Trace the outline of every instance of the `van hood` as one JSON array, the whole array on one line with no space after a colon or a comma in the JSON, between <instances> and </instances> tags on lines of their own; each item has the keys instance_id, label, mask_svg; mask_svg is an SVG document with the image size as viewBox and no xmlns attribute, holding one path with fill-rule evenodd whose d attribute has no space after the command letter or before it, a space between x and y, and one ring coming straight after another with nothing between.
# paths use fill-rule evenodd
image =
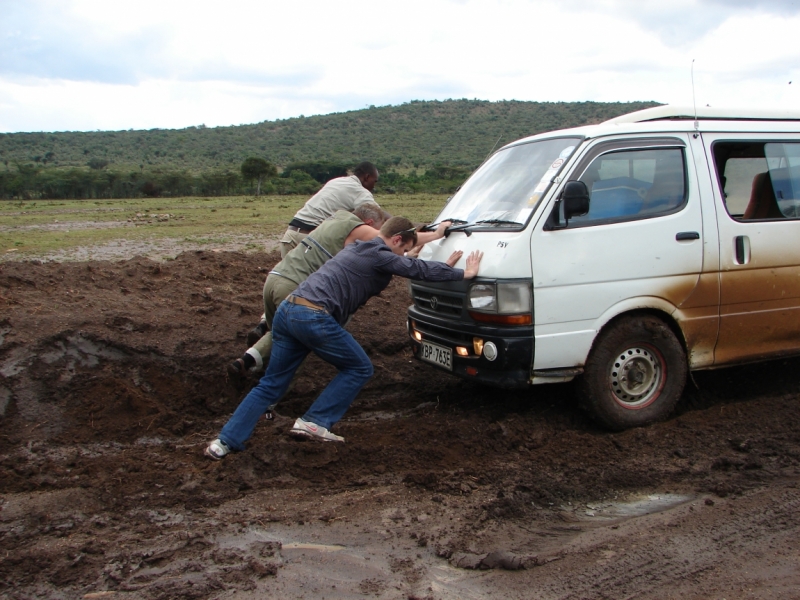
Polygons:
<instances>
[{"instance_id":1,"label":"van hood","mask_svg":"<svg viewBox=\"0 0 800 600\"><path fill-rule=\"evenodd\" d=\"M423 260L444 262L458 249L464 253L454 267L465 269L466 259L470 252L477 250L484 253L479 270L478 277L488 276L493 279L501 279L531 278L532 272L530 254L530 231L499 231L495 232L479 231L468 236L463 232L453 232L447 237L426 244L418 257Z\"/></svg>"}]
</instances>

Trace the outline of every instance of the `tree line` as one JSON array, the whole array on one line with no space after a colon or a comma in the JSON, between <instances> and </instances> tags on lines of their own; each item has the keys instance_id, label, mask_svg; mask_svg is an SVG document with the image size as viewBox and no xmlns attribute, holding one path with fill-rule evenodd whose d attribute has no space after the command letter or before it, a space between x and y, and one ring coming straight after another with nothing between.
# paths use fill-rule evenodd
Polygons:
<instances>
[{"instance_id":1,"label":"tree line","mask_svg":"<svg viewBox=\"0 0 800 600\"><path fill-rule=\"evenodd\" d=\"M251 195L249 194L311 195L320 189L330 178L346 175L356 163L303 163L290 165L279 175L272 164L273 173L260 179L251 177L239 170L213 170L196 175L186 172L160 172L138 171L123 173L112 170L73 169L37 169L24 166L16 171L0 171L0 199L90 199L113 198ZM471 174L467 168L434 166L422 172L415 170L405 174L383 169L379 163L381 177L376 187L376 193L452 193Z\"/></svg>"},{"instance_id":2,"label":"tree line","mask_svg":"<svg viewBox=\"0 0 800 600\"><path fill-rule=\"evenodd\" d=\"M656 104L652 102L614 103L541 103L508 101L450 100L446 101L414 101L399 106L371 107L363 110L237 126L209 128L201 126L177 130L0 134L0 198L105 198L162 195L179 196L192 195L207 196L261 193L288 194L311 194L330 178L341 175L361 160L370 160L381 170L378 192L451 192L477 167L492 149L519 138L550 130L599 122ZM260 182L242 173L242 164L253 157L275 166L275 172L263 175Z\"/></svg>"}]
</instances>

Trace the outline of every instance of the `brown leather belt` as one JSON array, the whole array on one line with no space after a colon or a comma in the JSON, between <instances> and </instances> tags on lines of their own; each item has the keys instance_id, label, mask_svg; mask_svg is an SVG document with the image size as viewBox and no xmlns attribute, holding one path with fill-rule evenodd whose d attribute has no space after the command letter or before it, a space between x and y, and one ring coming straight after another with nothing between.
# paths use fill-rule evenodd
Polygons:
<instances>
[{"instance_id":1,"label":"brown leather belt","mask_svg":"<svg viewBox=\"0 0 800 600\"><path fill-rule=\"evenodd\" d=\"M285 299L289 302L297 305L301 305L311 309L320 311L327 312L325 308L315 304L301 297L290 295Z\"/></svg>"},{"instance_id":2,"label":"brown leather belt","mask_svg":"<svg viewBox=\"0 0 800 600\"><path fill-rule=\"evenodd\" d=\"M288 229L292 231L298 232L298 233L307 235L313 231L314 230L306 229L302 229L292 225L288 225Z\"/></svg>"}]
</instances>

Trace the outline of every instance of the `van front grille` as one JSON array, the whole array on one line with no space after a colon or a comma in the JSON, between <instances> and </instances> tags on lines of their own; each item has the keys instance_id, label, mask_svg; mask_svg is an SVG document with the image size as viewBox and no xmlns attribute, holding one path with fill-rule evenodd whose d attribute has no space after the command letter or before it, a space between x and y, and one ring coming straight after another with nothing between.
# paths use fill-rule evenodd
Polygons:
<instances>
[{"instance_id":1,"label":"van front grille","mask_svg":"<svg viewBox=\"0 0 800 600\"><path fill-rule=\"evenodd\" d=\"M412 296L415 307L424 312L446 316L461 317L464 300L463 295L457 295L450 293L443 293L439 291L432 292L428 290L420 289L412 286Z\"/></svg>"}]
</instances>

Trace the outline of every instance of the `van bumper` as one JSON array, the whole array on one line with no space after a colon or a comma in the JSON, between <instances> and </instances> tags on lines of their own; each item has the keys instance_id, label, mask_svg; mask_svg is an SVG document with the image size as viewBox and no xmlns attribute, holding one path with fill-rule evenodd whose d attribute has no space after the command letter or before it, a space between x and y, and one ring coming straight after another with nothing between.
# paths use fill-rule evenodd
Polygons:
<instances>
[{"instance_id":1,"label":"van bumper","mask_svg":"<svg viewBox=\"0 0 800 600\"><path fill-rule=\"evenodd\" d=\"M500 327L458 322L422 312L412 305L408 312L408 331L411 338L413 352L416 359L431 367L440 369L469 380L507 389L515 389L526 388L530 385L533 356L533 326ZM420 349L422 345L414 336L415 331L421 336L422 340L450 349L452 353L452 371L446 368L422 359ZM490 361L485 356L474 354L473 338L479 338L485 342L492 342L498 350L496 360ZM461 356L456 353L456 347L467 348L469 356Z\"/></svg>"}]
</instances>

